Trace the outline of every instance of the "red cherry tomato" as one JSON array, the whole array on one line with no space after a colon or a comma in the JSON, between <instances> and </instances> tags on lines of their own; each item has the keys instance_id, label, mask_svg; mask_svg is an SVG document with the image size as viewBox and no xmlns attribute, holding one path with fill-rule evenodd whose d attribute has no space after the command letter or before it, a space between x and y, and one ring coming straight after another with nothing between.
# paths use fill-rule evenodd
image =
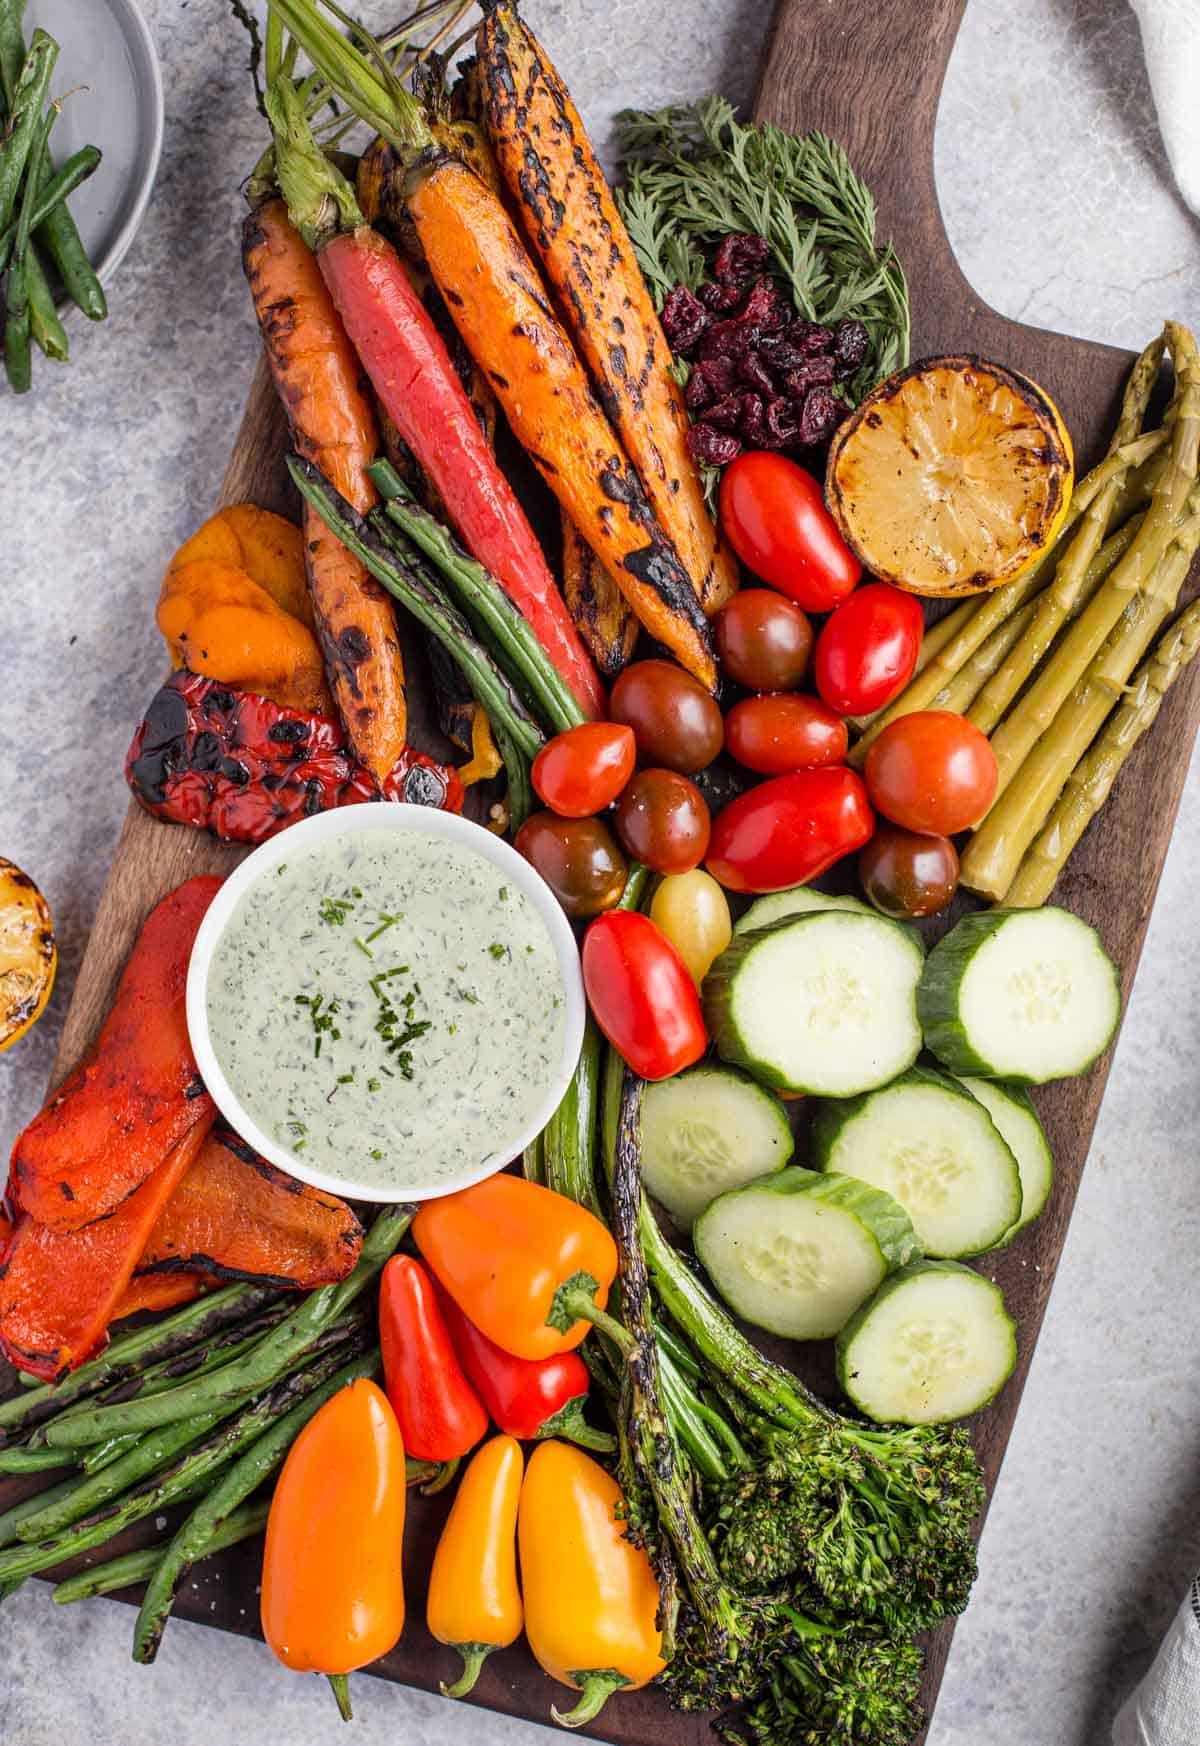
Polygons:
<instances>
[{"instance_id":1,"label":"red cherry tomato","mask_svg":"<svg viewBox=\"0 0 1200 1746\"><path fill-rule=\"evenodd\" d=\"M618 838L628 854L656 872L666 874L687 872L699 865L708 846L711 825L709 808L698 788L685 777L671 770L646 770L633 777L617 803L614 822Z\"/></svg>"},{"instance_id":2,"label":"red cherry tomato","mask_svg":"<svg viewBox=\"0 0 1200 1746\"><path fill-rule=\"evenodd\" d=\"M632 728L611 722L589 722L559 733L545 745L532 764L532 786L545 805L562 817L581 818L601 812L615 800L632 775L636 757L636 744Z\"/></svg>"},{"instance_id":3,"label":"red cherry tomato","mask_svg":"<svg viewBox=\"0 0 1200 1746\"><path fill-rule=\"evenodd\" d=\"M859 881L870 902L883 913L896 919L933 915L945 907L955 895L959 876L959 859L953 843L943 836L918 834L884 822L877 825L874 835L860 853L858 864Z\"/></svg>"},{"instance_id":4,"label":"red cherry tomato","mask_svg":"<svg viewBox=\"0 0 1200 1746\"><path fill-rule=\"evenodd\" d=\"M874 820L863 781L850 768L835 766L783 775L753 788L726 807L714 823L706 865L709 872L726 888L744 892L768 892L810 881L842 857L861 847L871 835Z\"/></svg>"},{"instance_id":5,"label":"red cherry tomato","mask_svg":"<svg viewBox=\"0 0 1200 1746\"><path fill-rule=\"evenodd\" d=\"M611 690L610 709L613 720L628 725L635 735L638 757L649 765L671 769L690 775L702 770L719 754L723 741L722 717L714 699L696 679L669 660L653 659L633 663L622 672Z\"/></svg>"},{"instance_id":6,"label":"red cherry tomato","mask_svg":"<svg viewBox=\"0 0 1200 1746\"><path fill-rule=\"evenodd\" d=\"M756 574L812 612L829 612L851 592L861 576L861 566L846 544L825 505L821 485L812 475L780 453L746 452L724 468L720 490L720 521L739 558Z\"/></svg>"},{"instance_id":7,"label":"red cherry tomato","mask_svg":"<svg viewBox=\"0 0 1200 1746\"><path fill-rule=\"evenodd\" d=\"M887 818L913 832L951 836L977 822L989 808L997 786L997 761L987 738L966 718L950 711L921 711L899 718L884 729L868 750L865 774L870 800Z\"/></svg>"},{"instance_id":8,"label":"red cherry tomato","mask_svg":"<svg viewBox=\"0 0 1200 1746\"><path fill-rule=\"evenodd\" d=\"M862 587L834 611L823 626L816 644L815 675L817 689L826 703L843 715L864 715L886 706L904 687L914 672L924 628L923 611L918 598L886 583L872 582Z\"/></svg>"},{"instance_id":9,"label":"red cherry tomato","mask_svg":"<svg viewBox=\"0 0 1200 1746\"><path fill-rule=\"evenodd\" d=\"M671 1077L704 1055L708 1041L696 986L680 955L653 922L635 911L615 911L597 918L588 928L582 945L582 970L588 1000L600 1030L637 1075L650 1081Z\"/></svg>"},{"instance_id":10,"label":"red cherry tomato","mask_svg":"<svg viewBox=\"0 0 1200 1746\"><path fill-rule=\"evenodd\" d=\"M825 704L811 696L795 694L769 694L742 700L729 711L725 721L726 742L733 757L747 768L768 776L781 775L806 768L843 763L848 749L848 732L845 722Z\"/></svg>"},{"instance_id":11,"label":"red cherry tomato","mask_svg":"<svg viewBox=\"0 0 1200 1746\"><path fill-rule=\"evenodd\" d=\"M723 669L735 682L755 692L789 691L803 683L813 648L813 632L807 616L796 604L773 589L742 589L718 614L714 622L718 652Z\"/></svg>"}]
</instances>

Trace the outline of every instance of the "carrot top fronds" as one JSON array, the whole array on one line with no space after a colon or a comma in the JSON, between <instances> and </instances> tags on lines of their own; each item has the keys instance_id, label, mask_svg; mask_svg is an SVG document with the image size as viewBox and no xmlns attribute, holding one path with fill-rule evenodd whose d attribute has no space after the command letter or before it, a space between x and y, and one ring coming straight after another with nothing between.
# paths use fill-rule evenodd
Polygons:
<instances>
[{"instance_id":1,"label":"carrot top fronds","mask_svg":"<svg viewBox=\"0 0 1200 1746\"><path fill-rule=\"evenodd\" d=\"M378 42L352 20L347 20L356 37L367 46L368 53L346 38L325 15L323 8L344 21L349 17L331 0L269 0L271 12L281 20L326 82L358 116L407 158L429 146L433 139L419 104L401 85Z\"/></svg>"},{"instance_id":2,"label":"carrot top fronds","mask_svg":"<svg viewBox=\"0 0 1200 1746\"><path fill-rule=\"evenodd\" d=\"M318 147L306 114L303 100L288 76L280 76L266 88L265 105L275 140L275 174L293 223L311 249L316 250L342 230L352 230L365 223L351 185Z\"/></svg>"}]
</instances>

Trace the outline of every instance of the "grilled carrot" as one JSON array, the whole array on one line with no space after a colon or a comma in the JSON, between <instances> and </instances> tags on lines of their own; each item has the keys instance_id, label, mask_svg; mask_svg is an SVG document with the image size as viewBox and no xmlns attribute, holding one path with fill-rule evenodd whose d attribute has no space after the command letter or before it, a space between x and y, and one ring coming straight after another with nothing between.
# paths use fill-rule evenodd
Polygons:
<instances>
[{"instance_id":1,"label":"grilled carrot","mask_svg":"<svg viewBox=\"0 0 1200 1746\"><path fill-rule=\"evenodd\" d=\"M374 416L361 382L361 372L311 252L289 221L283 201L270 200L247 217L243 235L243 260L272 370L300 452L319 466L361 513L376 503L376 494L363 469L375 456L378 438ZM306 510L304 528L308 577L325 661L339 709L356 754L380 783L390 774L405 747L407 725L402 660L390 598L313 514Z\"/></svg>"},{"instance_id":2,"label":"grilled carrot","mask_svg":"<svg viewBox=\"0 0 1200 1746\"><path fill-rule=\"evenodd\" d=\"M736 562L707 511L697 470L685 442L690 423L679 386L669 371L670 351L611 190L598 163L578 110L550 60L509 0L484 0L487 15L477 31L477 80L483 95L488 131L504 183L559 300L572 335L599 386L601 400L643 482L653 510L676 549L708 613L717 611L739 586Z\"/></svg>"},{"instance_id":3,"label":"grilled carrot","mask_svg":"<svg viewBox=\"0 0 1200 1746\"><path fill-rule=\"evenodd\" d=\"M711 635L699 600L671 542L658 525L643 486L590 387L587 375L543 288L537 271L500 200L466 165L438 148L419 107L407 93L381 80L373 62L327 26L312 0L272 0L272 7L333 89L396 148L410 172L408 207L430 270L473 357L486 371L510 425L568 514L604 563L642 623L705 685L716 686L716 663ZM340 236L322 251L322 266L344 320L381 397L405 435L406 386L412 379L411 328L403 307L416 301L383 241L363 232ZM465 524L458 529L478 558L510 588L508 566L482 550ZM459 513L433 463L412 443L454 513ZM451 419L440 415L438 448L457 433ZM425 425L444 412L436 403L426 407ZM477 483L470 496L476 519L482 506ZM322 210L327 212L331 193L326 175Z\"/></svg>"},{"instance_id":4,"label":"grilled carrot","mask_svg":"<svg viewBox=\"0 0 1200 1746\"><path fill-rule=\"evenodd\" d=\"M620 590L589 545L564 512L562 516L562 573L564 598L581 637L603 675L610 681L616 678L632 657L639 633L639 623Z\"/></svg>"}]
</instances>

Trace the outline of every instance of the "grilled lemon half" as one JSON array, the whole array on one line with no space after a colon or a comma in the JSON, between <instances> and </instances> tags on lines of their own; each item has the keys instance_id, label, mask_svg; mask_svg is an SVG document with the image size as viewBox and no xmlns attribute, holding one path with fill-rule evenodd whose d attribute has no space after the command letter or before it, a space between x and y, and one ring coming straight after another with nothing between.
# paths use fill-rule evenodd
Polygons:
<instances>
[{"instance_id":1,"label":"grilled lemon half","mask_svg":"<svg viewBox=\"0 0 1200 1746\"><path fill-rule=\"evenodd\" d=\"M1015 579L1031 566L1055 538L1068 508L1073 482L1073 449L1058 408L1033 381L999 365L967 355L924 359L884 379L840 427L831 446L826 484L829 506L848 544L872 574L913 593L941 597L984 591Z\"/></svg>"},{"instance_id":2,"label":"grilled lemon half","mask_svg":"<svg viewBox=\"0 0 1200 1746\"><path fill-rule=\"evenodd\" d=\"M44 1010L53 987L57 962L57 951L50 910L43 895L33 881L10 861L0 857L0 1052L6 1050L30 1029Z\"/></svg>"}]
</instances>

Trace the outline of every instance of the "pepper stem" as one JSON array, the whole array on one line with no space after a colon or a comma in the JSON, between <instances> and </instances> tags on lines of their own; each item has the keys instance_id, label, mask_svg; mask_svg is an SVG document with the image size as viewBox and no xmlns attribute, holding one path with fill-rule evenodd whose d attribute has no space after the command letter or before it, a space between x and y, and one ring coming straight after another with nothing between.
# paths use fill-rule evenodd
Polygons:
<instances>
[{"instance_id":1,"label":"pepper stem","mask_svg":"<svg viewBox=\"0 0 1200 1746\"><path fill-rule=\"evenodd\" d=\"M341 1719L345 1722L352 1722L353 1716L347 1674L328 1674L326 1678L335 1698Z\"/></svg>"},{"instance_id":2,"label":"pepper stem","mask_svg":"<svg viewBox=\"0 0 1200 1746\"><path fill-rule=\"evenodd\" d=\"M449 1685L442 1683L440 1689L443 1696L454 1699L465 1697L473 1690L487 1657L497 1645L474 1642L453 1645L462 1658L464 1664L462 1673L457 1681Z\"/></svg>"},{"instance_id":3,"label":"pepper stem","mask_svg":"<svg viewBox=\"0 0 1200 1746\"><path fill-rule=\"evenodd\" d=\"M616 1670L607 1669L572 1673L569 1678L580 1687L580 1701L568 1712L562 1713L555 1707L550 1708L552 1719L561 1726L572 1728L584 1726L595 1719L613 1693L629 1685L630 1681Z\"/></svg>"},{"instance_id":4,"label":"pepper stem","mask_svg":"<svg viewBox=\"0 0 1200 1746\"><path fill-rule=\"evenodd\" d=\"M456 1457L443 1463L435 1465L432 1477L421 1488L421 1495L427 1497L436 1495L447 1488L452 1482L461 1464L461 1457Z\"/></svg>"},{"instance_id":5,"label":"pepper stem","mask_svg":"<svg viewBox=\"0 0 1200 1746\"><path fill-rule=\"evenodd\" d=\"M584 1396L575 1396L555 1413L544 1421L537 1431L538 1440L553 1438L565 1439L599 1453L611 1453L616 1446L616 1440L611 1434L590 1425L584 1416L583 1409Z\"/></svg>"},{"instance_id":6,"label":"pepper stem","mask_svg":"<svg viewBox=\"0 0 1200 1746\"><path fill-rule=\"evenodd\" d=\"M636 1341L625 1327L596 1303L593 1294L598 1289L597 1282L588 1274L578 1274L561 1284L555 1294L550 1313L546 1319L546 1324L566 1333L580 1320L586 1320L610 1338L627 1356L636 1352Z\"/></svg>"}]
</instances>

